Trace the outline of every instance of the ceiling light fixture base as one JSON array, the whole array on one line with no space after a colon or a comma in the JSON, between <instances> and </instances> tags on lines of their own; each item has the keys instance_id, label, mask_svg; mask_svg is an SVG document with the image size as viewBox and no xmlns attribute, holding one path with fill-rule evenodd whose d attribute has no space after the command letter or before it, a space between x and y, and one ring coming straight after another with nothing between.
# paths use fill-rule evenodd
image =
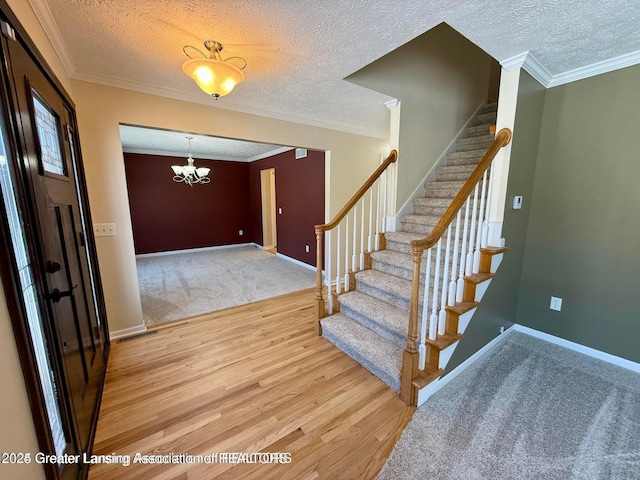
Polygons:
<instances>
[{"instance_id":1,"label":"ceiling light fixture base","mask_svg":"<svg viewBox=\"0 0 640 480\"><path fill-rule=\"evenodd\" d=\"M190 45L185 45L182 50L189 59L183 63L182 68L185 74L192 78L203 91L217 99L231 92L236 85L244 81L244 75L243 70L247 67L247 62L244 58L237 56L227 58L223 60L220 54L224 47L221 43L214 40L205 40L204 45L209 53L209 57L199 49ZM200 54L195 57L191 56L189 49ZM234 62L240 62L239 66L234 64Z\"/></svg>"}]
</instances>

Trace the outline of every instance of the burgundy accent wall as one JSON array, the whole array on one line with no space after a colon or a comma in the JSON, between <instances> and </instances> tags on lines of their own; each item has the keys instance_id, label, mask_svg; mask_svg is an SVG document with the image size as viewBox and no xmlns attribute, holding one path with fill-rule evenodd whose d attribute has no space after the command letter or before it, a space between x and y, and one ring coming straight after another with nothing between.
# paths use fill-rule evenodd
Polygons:
<instances>
[{"instance_id":1,"label":"burgundy accent wall","mask_svg":"<svg viewBox=\"0 0 640 480\"><path fill-rule=\"evenodd\" d=\"M159 252L251 242L251 229L249 201L249 164L240 162L195 159L196 166L210 167L210 184L190 186L172 181L173 175L170 166L174 164L186 164L186 158L182 158L153 155L124 153L125 167L136 254ZM244 235L240 236L238 230L244 230Z\"/></svg>"},{"instance_id":2,"label":"burgundy accent wall","mask_svg":"<svg viewBox=\"0 0 640 480\"><path fill-rule=\"evenodd\" d=\"M295 160L295 150L293 150L249 163L250 187L250 202L251 234L250 240L258 244L263 245L260 172L262 169L275 168L276 207L282 209L282 214L276 214L277 244L277 252L313 266L316 264L316 243L314 225L324 223L325 155L323 151L308 150L307 157ZM305 245L309 245L310 249L309 253L305 253Z\"/></svg>"}]
</instances>

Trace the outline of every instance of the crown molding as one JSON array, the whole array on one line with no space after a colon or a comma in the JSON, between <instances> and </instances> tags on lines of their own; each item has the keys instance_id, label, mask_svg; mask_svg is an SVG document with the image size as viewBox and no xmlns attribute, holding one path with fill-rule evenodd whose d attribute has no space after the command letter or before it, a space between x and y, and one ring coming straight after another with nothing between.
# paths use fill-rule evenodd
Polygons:
<instances>
[{"instance_id":1,"label":"crown molding","mask_svg":"<svg viewBox=\"0 0 640 480\"><path fill-rule=\"evenodd\" d=\"M246 161L251 162L274 156L278 154L293 150L295 149L292 147L280 147L271 151L256 155L248 158Z\"/></svg>"},{"instance_id":2,"label":"crown molding","mask_svg":"<svg viewBox=\"0 0 640 480\"><path fill-rule=\"evenodd\" d=\"M509 58L501 62L500 63L502 67L509 71L519 68L523 68L527 72L542 85L546 88L549 88L549 83L552 79L552 75L535 57L530 51L527 51Z\"/></svg>"},{"instance_id":3,"label":"crown molding","mask_svg":"<svg viewBox=\"0 0 640 480\"><path fill-rule=\"evenodd\" d=\"M180 152L146 148L128 147L123 147L123 153L140 154L160 156L174 157L186 159L187 157L184 151ZM220 155L212 155L196 153L191 154L195 160L212 160L231 161L245 163L249 162L249 159L244 157L235 157Z\"/></svg>"},{"instance_id":4,"label":"crown molding","mask_svg":"<svg viewBox=\"0 0 640 480\"><path fill-rule=\"evenodd\" d=\"M558 74L553 75L549 71L530 51L527 51L505 60L500 63L502 67L509 71L518 68L522 68L538 81L542 85L546 88L550 88L621 69L635 65L640 64L640 51L635 51L630 53Z\"/></svg>"},{"instance_id":5,"label":"crown molding","mask_svg":"<svg viewBox=\"0 0 640 480\"><path fill-rule=\"evenodd\" d=\"M77 69L72 78L77 80L148 94L224 109L283 121L352 134L388 140L388 132L383 132L357 128L345 125L332 123L289 114L251 107L233 102L225 98L216 100L216 104L207 103L203 101L203 94L199 91L188 92L166 87L155 86L140 82L103 74L98 74Z\"/></svg>"},{"instance_id":6,"label":"crown molding","mask_svg":"<svg viewBox=\"0 0 640 480\"><path fill-rule=\"evenodd\" d=\"M549 83L549 87L553 87L576 81L598 75L610 72L635 65L640 64L640 51L636 51L627 54L568 71L560 74L554 75Z\"/></svg>"},{"instance_id":7,"label":"crown molding","mask_svg":"<svg viewBox=\"0 0 640 480\"><path fill-rule=\"evenodd\" d=\"M72 78L75 73L77 68L67 48L57 24L49 7L45 0L27 0L52 45L54 51L58 57L67 75Z\"/></svg>"},{"instance_id":8,"label":"crown molding","mask_svg":"<svg viewBox=\"0 0 640 480\"><path fill-rule=\"evenodd\" d=\"M393 99L383 103L389 110L394 110L398 107L400 103L399 99Z\"/></svg>"},{"instance_id":9,"label":"crown molding","mask_svg":"<svg viewBox=\"0 0 640 480\"><path fill-rule=\"evenodd\" d=\"M513 70L517 68L522 68L529 52L525 50L525 52L519 54L504 60L499 63L504 68L509 71Z\"/></svg>"}]
</instances>

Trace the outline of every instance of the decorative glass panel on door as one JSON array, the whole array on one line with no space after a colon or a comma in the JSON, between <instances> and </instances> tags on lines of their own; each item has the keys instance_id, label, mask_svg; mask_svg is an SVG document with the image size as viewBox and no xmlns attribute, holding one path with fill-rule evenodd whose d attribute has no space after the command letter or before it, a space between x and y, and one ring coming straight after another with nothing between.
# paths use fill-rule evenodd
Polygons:
<instances>
[{"instance_id":1,"label":"decorative glass panel on door","mask_svg":"<svg viewBox=\"0 0 640 480\"><path fill-rule=\"evenodd\" d=\"M8 151L5 147L5 137L4 126L0 123L0 188L3 206L8 223L12 249L14 253L16 266L19 276L19 282L28 323L28 328L35 355L35 359L43 394L52 438L56 455L63 455L67 444L67 440L59 407L58 390L51 365L50 348L47 342L38 305L38 298L35 283L33 279L31 262L24 236L22 220L24 216L20 211L14 190L14 183L9 161L6 156Z\"/></svg>"},{"instance_id":2,"label":"decorative glass panel on door","mask_svg":"<svg viewBox=\"0 0 640 480\"><path fill-rule=\"evenodd\" d=\"M32 96L38 136L40 146L42 167L44 171L60 175L66 175L64 161L61 154L60 145L58 118L51 112L47 106L34 91Z\"/></svg>"}]
</instances>

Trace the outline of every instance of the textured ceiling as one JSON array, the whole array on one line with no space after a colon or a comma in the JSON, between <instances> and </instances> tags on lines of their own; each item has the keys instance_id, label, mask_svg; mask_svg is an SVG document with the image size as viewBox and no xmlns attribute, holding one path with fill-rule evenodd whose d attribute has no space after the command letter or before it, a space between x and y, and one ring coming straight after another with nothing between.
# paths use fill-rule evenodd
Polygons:
<instances>
[{"instance_id":1,"label":"textured ceiling","mask_svg":"<svg viewBox=\"0 0 640 480\"><path fill-rule=\"evenodd\" d=\"M180 132L124 125L120 125L120 132L124 152L139 153L152 153L186 158L189 148L189 143L186 137L192 137L191 144L191 151L194 158L239 161L251 161L278 153L289 148L278 145L260 143Z\"/></svg>"},{"instance_id":2,"label":"textured ceiling","mask_svg":"<svg viewBox=\"0 0 640 480\"><path fill-rule=\"evenodd\" d=\"M384 105L389 97L352 84L342 79L442 22L446 22L500 62L529 50L550 74L557 75L616 57L640 51L640 2L636 0L512 0L508 1L430 0L216 0L29 0L39 15L72 77L170 96L231 109L383 137L388 135L388 111ZM229 95L215 101L201 92L193 82L182 73L183 45L190 44L200 48L205 39L216 39L225 45L223 56L240 55L247 59L246 80Z\"/></svg>"}]
</instances>

